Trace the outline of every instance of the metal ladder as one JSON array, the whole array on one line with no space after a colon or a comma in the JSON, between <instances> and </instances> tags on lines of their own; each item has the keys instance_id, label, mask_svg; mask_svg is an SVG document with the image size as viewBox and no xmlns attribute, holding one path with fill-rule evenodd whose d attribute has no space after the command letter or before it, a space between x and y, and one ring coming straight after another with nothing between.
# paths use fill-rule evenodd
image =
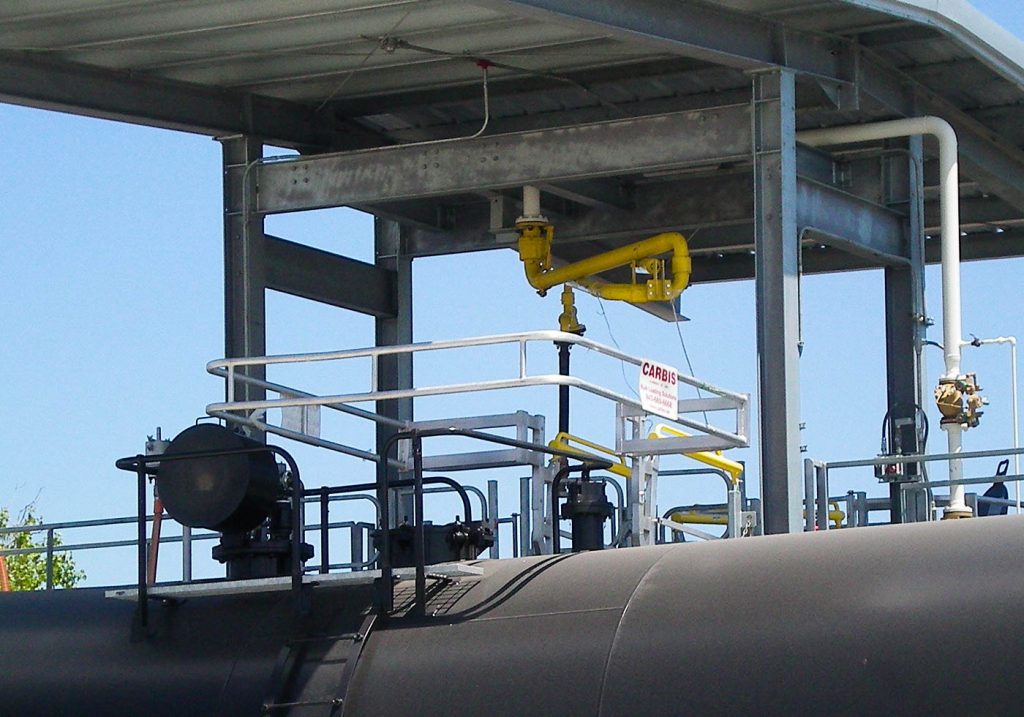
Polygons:
<instances>
[{"instance_id":1,"label":"metal ladder","mask_svg":"<svg viewBox=\"0 0 1024 717\"><path fill-rule=\"evenodd\" d=\"M319 635L289 639L281 648L271 678L271 690L262 705L261 713L265 715L296 717L303 715L316 715L334 717L341 714L349 685L366 642L378 616L375 610L367 614L356 632L333 635ZM301 676L307 678L303 683L296 679ZM339 665L341 670L336 674L333 668Z\"/></svg>"}]
</instances>

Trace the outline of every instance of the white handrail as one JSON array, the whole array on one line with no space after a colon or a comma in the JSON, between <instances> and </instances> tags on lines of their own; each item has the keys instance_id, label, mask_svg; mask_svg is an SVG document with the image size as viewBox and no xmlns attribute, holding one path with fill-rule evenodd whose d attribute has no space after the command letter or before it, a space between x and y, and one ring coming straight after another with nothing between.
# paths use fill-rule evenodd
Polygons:
<instances>
[{"instance_id":1,"label":"white handrail","mask_svg":"<svg viewBox=\"0 0 1024 717\"><path fill-rule=\"evenodd\" d=\"M527 343L565 342L639 367L644 360L574 334L556 331L535 331L451 340L351 349L338 351L256 357L226 358L208 362L208 373L225 378L228 382L228 400L207 405L207 414L226 418L238 412L248 413L276 409L323 406L341 410L374 420L377 414L353 407L349 404L542 386L570 386L635 410L642 410L638 400L579 377L551 374L529 375L526 357ZM379 357L444 350L476 348L503 344L518 345L518 370L513 378L444 384L414 388L374 390ZM244 375L246 367L349 360L371 358L370 390L326 395L317 395ZM734 410L737 417L735 433L680 415L677 423L735 446L746 445L746 429L743 424L747 406L747 397L680 373L678 381L718 396L725 410ZM233 400L235 382L266 388L281 393L281 398L243 401ZM692 401L682 400L679 405L681 414L701 412L705 409L691 407Z\"/></svg>"}]
</instances>

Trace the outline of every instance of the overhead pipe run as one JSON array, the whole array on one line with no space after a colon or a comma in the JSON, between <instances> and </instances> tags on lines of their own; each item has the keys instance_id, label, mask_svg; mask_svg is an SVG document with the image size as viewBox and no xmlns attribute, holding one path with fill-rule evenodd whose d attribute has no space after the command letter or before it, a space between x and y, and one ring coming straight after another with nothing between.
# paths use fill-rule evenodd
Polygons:
<instances>
[{"instance_id":1,"label":"overhead pipe run","mask_svg":"<svg viewBox=\"0 0 1024 717\"><path fill-rule=\"evenodd\" d=\"M955 131L948 122L938 117L929 116L797 132L797 141L812 147L854 143L926 135L935 137L939 144L941 235L941 258L943 333L945 369L935 393L943 417L941 428L947 432L948 453L954 454L962 451L962 431L976 424L982 400L974 377L961 375L962 320L961 309L958 147ZM945 518L969 517L973 514L965 501L965 488L957 482L963 478L962 460L949 460L950 503L944 514Z\"/></svg>"},{"instance_id":2,"label":"overhead pipe run","mask_svg":"<svg viewBox=\"0 0 1024 717\"><path fill-rule=\"evenodd\" d=\"M542 296L554 286L571 282L602 298L637 303L674 300L688 285L691 271L691 260L685 238L677 232L667 232L560 267L554 267L551 246L553 239L553 227L540 212L540 193L537 188L529 185L523 187L523 215L515 222L519 232L518 248L528 281ZM633 281L629 283L603 283L592 278L597 274L626 265L632 266ZM666 278L665 261L656 257L671 252L671 278ZM637 281L636 273L639 267L651 277L642 282Z\"/></svg>"}]
</instances>

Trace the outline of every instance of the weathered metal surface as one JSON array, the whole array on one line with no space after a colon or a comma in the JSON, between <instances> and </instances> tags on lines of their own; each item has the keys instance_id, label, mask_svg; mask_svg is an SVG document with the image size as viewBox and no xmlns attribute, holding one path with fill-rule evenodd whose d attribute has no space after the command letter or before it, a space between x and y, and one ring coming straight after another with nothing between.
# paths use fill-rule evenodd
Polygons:
<instances>
[{"instance_id":1,"label":"weathered metal surface","mask_svg":"<svg viewBox=\"0 0 1024 717\"><path fill-rule=\"evenodd\" d=\"M343 715L560 714L613 716L688 711L697 714L1015 714L1020 706L1017 669L1024 657L1024 623L1017 608L1024 598L1024 517L1001 517L643 548L478 563L484 575L433 583L428 619L396 618L372 630L345 698ZM7 649L0 651L1 714L154 715L257 715L267 694L288 695L291 700L323 699L342 666L328 661L358 627L372 598L369 587L323 587L310 589L310 613L300 614L289 591L190 598L180 602L153 603L148 634L133 631L133 604L93 590L0 594L0 624ZM287 681L274 668L285 641L334 636L300 658ZM948 620L950 613L967 617L967 624ZM405 600L401 582L397 595L400 611Z\"/></svg>"}]
</instances>

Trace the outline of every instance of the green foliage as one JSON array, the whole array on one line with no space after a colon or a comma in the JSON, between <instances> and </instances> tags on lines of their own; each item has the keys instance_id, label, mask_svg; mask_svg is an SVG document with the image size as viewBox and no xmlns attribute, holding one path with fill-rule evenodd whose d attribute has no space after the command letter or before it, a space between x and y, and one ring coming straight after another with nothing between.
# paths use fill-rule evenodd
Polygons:
<instances>
[{"instance_id":1,"label":"green foliage","mask_svg":"<svg viewBox=\"0 0 1024 717\"><path fill-rule=\"evenodd\" d=\"M38 590L46 587L46 553L37 553L6 556L11 589L17 591ZM53 560L53 582L55 587L70 588L85 578L85 573L77 568L71 554L66 552L55 552ZM46 546L46 531L36 533L23 532L0 534L0 549L19 549ZM35 506L30 504L22 510L15 525L19 527L38 525L42 522L42 518L35 514ZM7 508L0 508L0 528L9 527L10 514ZM62 540L59 534L54 533L54 546L62 545Z\"/></svg>"}]
</instances>

